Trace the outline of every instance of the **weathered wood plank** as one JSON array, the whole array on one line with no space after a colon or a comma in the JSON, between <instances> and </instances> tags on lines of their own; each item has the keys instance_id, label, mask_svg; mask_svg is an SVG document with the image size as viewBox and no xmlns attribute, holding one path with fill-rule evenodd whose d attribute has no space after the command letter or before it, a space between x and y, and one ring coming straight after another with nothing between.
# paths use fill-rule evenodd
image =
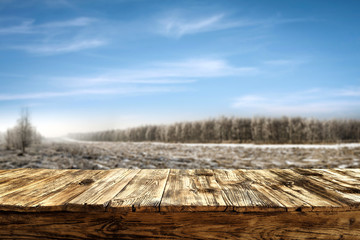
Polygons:
<instances>
[{"instance_id":1,"label":"weathered wood plank","mask_svg":"<svg viewBox=\"0 0 360 240\"><path fill-rule=\"evenodd\" d=\"M234 206L240 209L242 206L244 209L252 204L250 199L248 195L244 193L243 188L241 185L245 179L239 179L238 175L235 171L231 170L221 170L215 169L214 174L215 178L220 187L222 196L226 205L230 211L234 210Z\"/></svg>"},{"instance_id":2,"label":"weathered wood plank","mask_svg":"<svg viewBox=\"0 0 360 240\"><path fill-rule=\"evenodd\" d=\"M38 169L19 169L0 172L0 210L7 211L58 211L62 210L73 211L155 211L170 212L193 211L227 211L250 212L283 211L340 211L360 209L360 171L356 169L345 170L337 169L299 169L291 170L287 169L251 170L167 170L152 170L148 169L140 170L119 169L107 170L60 170Z\"/></svg>"},{"instance_id":3,"label":"weathered wood plank","mask_svg":"<svg viewBox=\"0 0 360 240\"><path fill-rule=\"evenodd\" d=\"M270 195L265 195L264 189L260 185L256 186L255 181L248 179L248 172L244 170L243 171L227 170L214 170L216 180L219 184L221 189L221 193L227 205L231 210L239 212L246 212L259 211L260 208L262 212L263 211L285 211L286 209L279 201Z\"/></svg>"},{"instance_id":4,"label":"weathered wood plank","mask_svg":"<svg viewBox=\"0 0 360 240\"><path fill-rule=\"evenodd\" d=\"M346 182L360 182L360 171L358 171L359 169L320 169L317 171L325 171L336 176L333 176L337 179L346 180Z\"/></svg>"},{"instance_id":5,"label":"weathered wood plank","mask_svg":"<svg viewBox=\"0 0 360 240\"><path fill-rule=\"evenodd\" d=\"M245 213L223 212L169 212L165 213L131 212L124 214L118 214L111 212L88 212L84 213L72 212L46 212L42 213L0 212L0 239L156 239L266 239L359 239L360 233L360 211L350 211L348 212L279 212Z\"/></svg>"},{"instance_id":6,"label":"weathered wood plank","mask_svg":"<svg viewBox=\"0 0 360 240\"><path fill-rule=\"evenodd\" d=\"M34 199L29 197L32 194L39 191L42 191L42 186L47 183L55 182L58 177L63 176L67 176L67 171L65 170L60 171L54 170L46 170L45 169L34 171L33 175L31 171L24 176L14 176L16 180L8 182L2 185L0 196L0 209L3 210L26 210L25 206L29 201Z\"/></svg>"},{"instance_id":7,"label":"weathered wood plank","mask_svg":"<svg viewBox=\"0 0 360 240\"><path fill-rule=\"evenodd\" d=\"M17 191L21 191L21 189L26 188L27 188L27 186L44 179L55 174L61 174L61 171L56 170L40 169L19 169L19 171L10 171L9 173L5 173L0 176L0 197L11 193Z\"/></svg>"},{"instance_id":8,"label":"weathered wood plank","mask_svg":"<svg viewBox=\"0 0 360 240\"><path fill-rule=\"evenodd\" d=\"M220 186L216 180L213 170L208 170L204 169L200 170L192 170L172 169L170 172L169 177L160 206L162 212L185 211L225 211L228 206L223 198Z\"/></svg>"},{"instance_id":9,"label":"weathered wood plank","mask_svg":"<svg viewBox=\"0 0 360 240\"><path fill-rule=\"evenodd\" d=\"M45 200L53 195L59 194L66 195L66 198L70 196L64 191L65 187L71 185L71 184L79 186L80 181L90 175L92 176L97 173L101 173L103 172L89 170L85 171L81 170L62 170L60 171L52 170L50 171L46 171L40 176L35 175L31 175L32 179L29 181L30 183L13 191L8 194L1 196L0 201L0 208L8 210L34 211L41 210L41 205ZM55 202L47 210L62 208L64 207L65 203L60 201ZM73 190L72 194L76 193Z\"/></svg>"},{"instance_id":10,"label":"weathered wood plank","mask_svg":"<svg viewBox=\"0 0 360 240\"><path fill-rule=\"evenodd\" d=\"M348 205L332 197L331 198L331 193L318 182L314 181L309 178L309 174L320 174L316 172L307 174L300 174L292 170L288 169L271 169L270 172L274 174L274 179L277 179L277 181L286 183L289 187L287 189L283 188L283 190L290 194L297 197L311 206L311 211L339 211L349 209ZM298 210L303 211L308 211L307 207L298 209ZM296 193L295 195L294 190Z\"/></svg>"},{"instance_id":11,"label":"weathered wood plank","mask_svg":"<svg viewBox=\"0 0 360 240\"><path fill-rule=\"evenodd\" d=\"M115 169L108 171L106 176L102 177L97 184L92 185L91 187L70 201L67 205L67 210L72 210L74 211L91 208L92 211L96 209L104 211L107 206L112 199L134 178L134 176L140 172L140 170L124 169Z\"/></svg>"},{"instance_id":12,"label":"weathered wood plank","mask_svg":"<svg viewBox=\"0 0 360 240\"><path fill-rule=\"evenodd\" d=\"M269 208L269 210L276 211L283 209L283 211L294 211L299 210L299 207L303 211L309 211L312 209L310 204L309 204L302 199L298 197L299 193L291 188L291 183L288 182L278 181L275 176L271 172L266 170L262 171L254 170L245 170L244 176L247 180L249 186L253 187L253 192L258 195L255 199L260 199L256 205L253 209L253 211L263 211L259 209L263 209ZM267 199L267 201L261 201L261 199ZM239 170L239 172L244 172L243 170Z\"/></svg>"},{"instance_id":13,"label":"weathered wood plank","mask_svg":"<svg viewBox=\"0 0 360 240\"><path fill-rule=\"evenodd\" d=\"M29 171L31 169L25 168L18 168L16 169L2 169L0 173L0 177L2 180L9 176L14 176L14 174L18 174L25 171ZM42 169L37 169L40 170Z\"/></svg>"},{"instance_id":14,"label":"weathered wood plank","mask_svg":"<svg viewBox=\"0 0 360 240\"><path fill-rule=\"evenodd\" d=\"M69 202L80 194L89 189L92 185L96 185L98 181L100 181L107 173L106 171L96 170L82 170L80 175L73 179L68 178L68 184L64 185L61 191L56 191L54 192L46 198L41 201L36 203L38 205L37 210L40 211L56 211L65 210L69 211L67 208Z\"/></svg>"},{"instance_id":15,"label":"weathered wood plank","mask_svg":"<svg viewBox=\"0 0 360 240\"><path fill-rule=\"evenodd\" d=\"M159 211L159 207L170 170L168 169L143 169L134 176L131 180L109 203L108 208L111 211L118 211L116 210L125 211Z\"/></svg>"},{"instance_id":16,"label":"weathered wood plank","mask_svg":"<svg viewBox=\"0 0 360 240\"><path fill-rule=\"evenodd\" d=\"M360 239L360 170L323 169L265 170L171 170L167 169L157 170L146 169L142 170L117 169L105 171L99 170L67 170L21 169L0 172L0 239L105 239L110 238L121 239L152 238L169 239L202 239L206 238L217 239L231 238L254 239Z\"/></svg>"},{"instance_id":17,"label":"weathered wood plank","mask_svg":"<svg viewBox=\"0 0 360 240\"><path fill-rule=\"evenodd\" d=\"M360 199L360 195L357 195L360 193L359 182L356 184L348 178L343 175L339 175L325 170L299 169L293 171L306 176L311 181L313 186L322 186L317 188L322 191L318 194L320 194L325 198L329 199L342 205L341 209L350 208L354 208L359 207Z\"/></svg>"}]
</instances>

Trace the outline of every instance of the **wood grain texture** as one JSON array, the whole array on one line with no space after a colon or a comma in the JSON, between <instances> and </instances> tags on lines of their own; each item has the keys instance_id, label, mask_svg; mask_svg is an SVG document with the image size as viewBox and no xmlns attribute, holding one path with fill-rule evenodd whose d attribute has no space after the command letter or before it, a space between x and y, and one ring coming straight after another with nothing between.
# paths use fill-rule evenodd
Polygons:
<instances>
[{"instance_id":1,"label":"wood grain texture","mask_svg":"<svg viewBox=\"0 0 360 240\"><path fill-rule=\"evenodd\" d=\"M146 211L154 212L159 211L160 204L168 177L170 170L168 169L143 169L135 175L131 180L120 192L116 194L110 202L108 206L108 210L113 211Z\"/></svg>"},{"instance_id":2,"label":"wood grain texture","mask_svg":"<svg viewBox=\"0 0 360 240\"><path fill-rule=\"evenodd\" d=\"M139 172L141 170L119 169L116 169L107 171L107 175L102 177L97 184L94 184L89 188L82 193L75 197L75 198L68 202L67 206L67 210L77 211L86 210L90 210L92 211L97 210L104 211L111 201Z\"/></svg>"},{"instance_id":3,"label":"wood grain texture","mask_svg":"<svg viewBox=\"0 0 360 240\"><path fill-rule=\"evenodd\" d=\"M0 212L0 239L7 239L328 239L360 239L360 211L349 211L347 212L271 212L249 213L221 212L170 212L166 213L134 212L123 214L108 212L101 213L97 212L87 212L83 213L73 212L46 212L42 213Z\"/></svg>"},{"instance_id":4,"label":"wood grain texture","mask_svg":"<svg viewBox=\"0 0 360 240\"><path fill-rule=\"evenodd\" d=\"M68 180L64 180L64 183L62 187L48 194L47 197L43 198L36 202L36 211L50 211L67 210L68 203L74 198L80 194L85 191L93 185L96 185L98 181L100 181L106 174L106 172L98 170L79 170L81 171L77 174L66 179ZM55 182L55 185L58 185L58 178Z\"/></svg>"},{"instance_id":5,"label":"wood grain texture","mask_svg":"<svg viewBox=\"0 0 360 240\"><path fill-rule=\"evenodd\" d=\"M28 188L28 186L40 181L54 174L60 174L64 171L51 170L43 169L19 169L19 171L13 171L5 172L0 174L0 197L11 194L13 192L18 192L24 189Z\"/></svg>"},{"instance_id":6,"label":"wood grain texture","mask_svg":"<svg viewBox=\"0 0 360 240\"><path fill-rule=\"evenodd\" d=\"M194 170L172 169L169 175L169 178L161 201L160 210L165 212L170 211L170 212L189 211L225 211L227 207L226 203L223 198L221 192L221 188L216 181L213 170L208 170L202 169Z\"/></svg>"},{"instance_id":7,"label":"wood grain texture","mask_svg":"<svg viewBox=\"0 0 360 240\"><path fill-rule=\"evenodd\" d=\"M279 202L274 195L273 189L269 195L268 190L263 183L263 179L262 179L257 176L249 175L252 172L244 170L214 170L216 175L216 179L219 183L222 189L223 196L227 203L229 207L233 207L232 210L239 212L267 211L286 211L285 206Z\"/></svg>"},{"instance_id":8,"label":"wood grain texture","mask_svg":"<svg viewBox=\"0 0 360 240\"><path fill-rule=\"evenodd\" d=\"M249 239L360 239L360 169L302 169L234 170L211 170L207 169L185 170L176 169L138 170L124 169L102 170L58 170L36 169L17 169L0 171L0 239L136 239L140 238L151 239L224 239L228 238Z\"/></svg>"},{"instance_id":9,"label":"wood grain texture","mask_svg":"<svg viewBox=\"0 0 360 240\"><path fill-rule=\"evenodd\" d=\"M7 211L58 211L62 210L71 211L118 211L122 212L141 211L181 212L192 211L235 211L240 212L329 211L344 211L360 209L360 169L299 169L235 170L218 170L198 169L194 170L166 169L152 170L148 169L138 170L124 169L102 170L61 170L39 169L14 169L0 171L0 210Z\"/></svg>"}]
</instances>

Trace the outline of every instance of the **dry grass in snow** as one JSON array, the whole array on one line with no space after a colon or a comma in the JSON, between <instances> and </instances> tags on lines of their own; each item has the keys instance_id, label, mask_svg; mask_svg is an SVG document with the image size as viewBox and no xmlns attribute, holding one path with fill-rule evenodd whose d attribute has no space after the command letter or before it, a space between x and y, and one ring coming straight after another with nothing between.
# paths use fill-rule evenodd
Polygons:
<instances>
[{"instance_id":1,"label":"dry grass in snow","mask_svg":"<svg viewBox=\"0 0 360 240\"><path fill-rule=\"evenodd\" d=\"M55 142L31 147L24 156L18 156L18 152L0 148L0 168L4 169L24 167L31 168L43 168L66 169L70 168L89 169L134 168L181 168L185 169L198 168L225 168L232 169L237 168L252 169L275 168L358 168L360 159L360 144L340 145L255 145L233 144L176 144L141 142L71 142Z\"/></svg>"}]
</instances>

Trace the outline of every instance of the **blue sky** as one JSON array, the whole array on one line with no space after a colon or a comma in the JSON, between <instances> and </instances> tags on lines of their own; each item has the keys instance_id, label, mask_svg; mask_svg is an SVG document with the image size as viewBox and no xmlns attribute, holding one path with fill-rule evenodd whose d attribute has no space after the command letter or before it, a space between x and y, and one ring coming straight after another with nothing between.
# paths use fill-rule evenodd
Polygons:
<instances>
[{"instance_id":1,"label":"blue sky","mask_svg":"<svg viewBox=\"0 0 360 240\"><path fill-rule=\"evenodd\" d=\"M170 1L128 0L110 1L23 0L0 0L0 132L14 125L22 107L30 108L33 123L44 136L56 136L72 132L92 131L115 128L124 128L149 123L169 123L177 121L202 119L221 115L250 117L254 116L299 116L323 118L360 118L360 1L298 1L294 0L264 1Z\"/></svg>"}]
</instances>

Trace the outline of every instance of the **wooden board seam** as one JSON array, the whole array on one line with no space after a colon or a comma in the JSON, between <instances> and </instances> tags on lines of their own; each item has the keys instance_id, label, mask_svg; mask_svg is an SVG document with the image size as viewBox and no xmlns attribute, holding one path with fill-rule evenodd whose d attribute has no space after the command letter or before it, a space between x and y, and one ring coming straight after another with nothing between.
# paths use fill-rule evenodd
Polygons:
<instances>
[{"instance_id":1,"label":"wooden board seam","mask_svg":"<svg viewBox=\"0 0 360 240\"><path fill-rule=\"evenodd\" d=\"M110 209L111 201L112 203L113 199L111 199L108 201L107 202L106 206L104 206L104 211L107 212L111 212ZM138 173L131 178L131 180L129 180L125 186L118 192L120 192L127 187L130 183L140 172L140 170Z\"/></svg>"},{"instance_id":2,"label":"wooden board seam","mask_svg":"<svg viewBox=\"0 0 360 240\"><path fill-rule=\"evenodd\" d=\"M158 212L161 212L161 205L165 191L166 188L168 183L169 178L171 171L171 169L170 169L168 174L167 177L165 185L162 193L161 200L160 200Z\"/></svg>"}]
</instances>

